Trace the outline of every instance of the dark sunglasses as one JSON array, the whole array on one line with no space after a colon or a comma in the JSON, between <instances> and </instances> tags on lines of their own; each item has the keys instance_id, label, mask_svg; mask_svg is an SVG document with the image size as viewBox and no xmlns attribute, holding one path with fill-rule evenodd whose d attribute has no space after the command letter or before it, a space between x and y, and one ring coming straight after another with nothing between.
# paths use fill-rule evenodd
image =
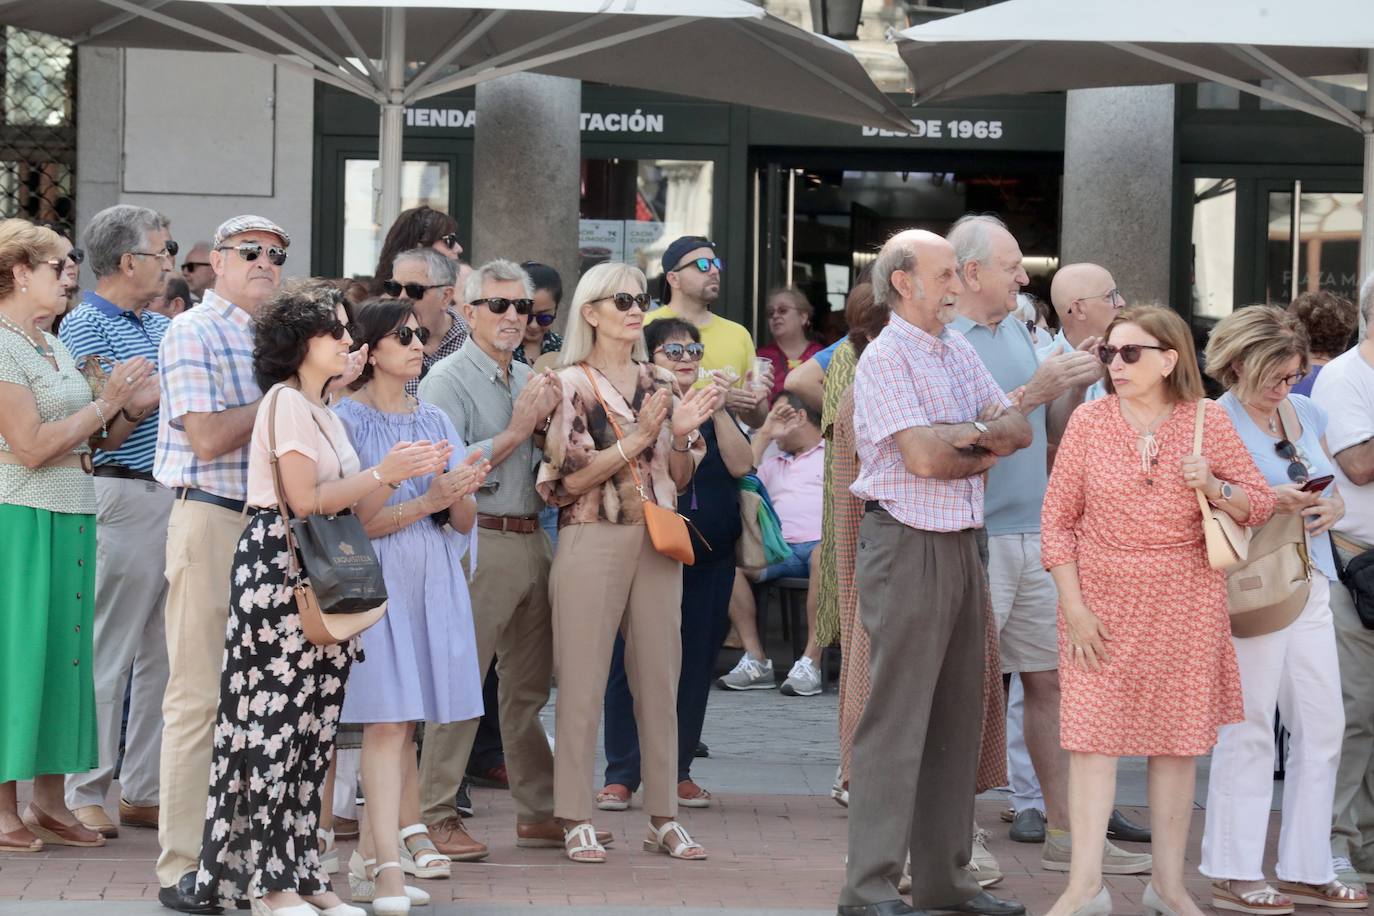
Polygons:
<instances>
[{"instance_id":1,"label":"dark sunglasses","mask_svg":"<svg viewBox=\"0 0 1374 916\"><path fill-rule=\"evenodd\" d=\"M450 233L440 237L440 240L447 246L451 248L457 247L459 242L459 237L457 233Z\"/></svg>"},{"instance_id":2,"label":"dark sunglasses","mask_svg":"<svg viewBox=\"0 0 1374 916\"><path fill-rule=\"evenodd\" d=\"M706 274L713 267L718 271L723 270L723 261L718 257L700 257L684 263L675 268L673 272L677 272L689 266L693 266L699 271Z\"/></svg>"},{"instance_id":3,"label":"dark sunglasses","mask_svg":"<svg viewBox=\"0 0 1374 916\"><path fill-rule=\"evenodd\" d=\"M189 273L203 267L210 267L212 266L210 262L197 262L188 260L183 263L181 268L184 273Z\"/></svg>"},{"instance_id":4,"label":"dark sunglasses","mask_svg":"<svg viewBox=\"0 0 1374 916\"><path fill-rule=\"evenodd\" d=\"M556 313L549 313L531 313L529 317L529 321L536 324L540 327L548 328L556 319Z\"/></svg>"},{"instance_id":5,"label":"dark sunglasses","mask_svg":"<svg viewBox=\"0 0 1374 916\"><path fill-rule=\"evenodd\" d=\"M1287 475L1292 482L1301 483L1309 479L1309 467L1302 459L1295 445L1285 438L1275 444L1275 452L1282 458L1288 461Z\"/></svg>"},{"instance_id":6,"label":"dark sunglasses","mask_svg":"<svg viewBox=\"0 0 1374 916\"><path fill-rule=\"evenodd\" d=\"M130 255L163 258L170 258L175 257L179 250L179 246L177 242L169 239L166 242L163 249L155 252L132 250L128 252Z\"/></svg>"},{"instance_id":7,"label":"dark sunglasses","mask_svg":"<svg viewBox=\"0 0 1374 916\"><path fill-rule=\"evenodd\" d=\"M689 344L675 343L669 343L659 346L655 352L660 352L673 362L697 361L702 360L704 353L704 344L694 342Z\"/></svg>"},{"instance_id":8,"label":"dark sunglasses","mask_svg":"<svg viewBox=\"0 0 1374 916\"><path fill-rule=\"evenodd\" d=\"M385 294L392 297L401 297L403 290L406 298L413 300L419 300L430 290L440 288L448 284L436 284L428 285L417 283L403 283L393 280L384 280L381 285Z\"/></svg>"},{"instance_id":9,"label":"dark sunglasses","mask_svg":"<svg viewBox=\"0 0 1374 916\"><path fill-rule=\"evenodd\" d=\"M247 262L254 262L263 252L263 245L256 243L247 242L232 246L219 246L214 250L221 251L237 251L242 259ZM287 261L287 252L283 247L271 246L266 249L268 261L275 266L281 266Z\"/></svg>"},{"instance_id":10,"label":"dark sunglasses","mask_svg":"<svg viewBox=\"0 0 1374 916\"><path fill-rule=\"evenodd\" d=\"M532 299L528 298L510 299L502 297L485 297L472 300L469 304L474 305L485 305L494 314L505 314L512 305L518 314L527 316L531 314L534 304Z\"/></svg>"},{"instance_id":11,"label":"dark sunglasses","mask_svg":"<svg viewBox=\"0 0 1374 916\"><path fill-rule=\"evenodd\" d=\"M68 253L66 257L75 265L79 265L83 263L85 258L85 253L83 249L73 247Z\"/></svg>"},{"instance_id":12,"label":"dark sunglasses","mask_svg":"<svg viewBox=\"0 0 1374 916\"><path fill-rule=\"evenodd\" d=\"M422 346L428 343L431 335L429 329L422 326L414 329L409 326L405 325L384 336L394 336L402 347L408 347L414 339L418 339Z\"/></svg>"},{"instance_id":13,"label":"dark sunglasses","mask_svg":"<svg viewBox=\"0 0 1374 916\"><path fill-rule=\"evenodd\" d=\"M349 326L335 319L333 323L326 328L325 332L329 334L334 340L342 340L345 335L351 331Z\"/></svg>"},{"instance_id":14,"label":"dark sunglasses","mask_svg":"<svg viewBox=\"0 0 1374 916\"><path fill-rule=\"evenodd\" d=\"M1144 350L1148 349L1166 352L1171 349L1163 346L1128 344L1119 347L1105 344L1098 347L1097 354L1102 363L1110 365L1119 353L1125 364L1133 364L1138 362Z\"/></svg>"},{"instance_id":15,"label":"dark sunglasses","mask_svg":"<svg viewBox=\"0 0 1374 916\"><path fill-rule=\"evenodd\" d=\"M635 294L620 292L595 301L612 301L621 312L629 311L632 306L638 305L641 310L646 310L653 298L647 292Z\"/></svg>"}]
</instances>

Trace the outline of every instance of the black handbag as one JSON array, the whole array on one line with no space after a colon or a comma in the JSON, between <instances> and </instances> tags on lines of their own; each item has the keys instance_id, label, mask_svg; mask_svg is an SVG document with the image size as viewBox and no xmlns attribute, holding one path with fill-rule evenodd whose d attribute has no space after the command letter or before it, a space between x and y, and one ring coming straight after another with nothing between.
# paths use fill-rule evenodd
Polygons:
<instances>
[{"instance_id":1,"label":"black handbag","mask_svg":"<svg viewBox=\"0 0 1374 916\"><path fill-rule=\"evenodd\" d=\"M357 516L347 511L332 515L317 512L303 517L291 517L285 498L276 448L275 423L278 390L273 396L268 418L268 438L279 510L289 524L288 547L299 565L299 573L307 582L297 581L297 600L306 634L313 644L326 645L343 641L376 622L384 614L387 595L381 567L369 537ZM340 615L365 615L336 620L333 624L326 618ZM326 430L320 426L326 441L332 442ZM316 619L321 613L326 619Z\"/></svg>"},{"instance_id":2,"label":"black handbag","mask_svg":"<svg viewBox=\"0 0 1374 916\"><path fill-rule=\"evenodd\" d=\"M1356 612L1363 626L1367 629L1374 630L1374 548L1357 553L1347 564L1342 564L1335 542L1337 536L1332 535L1332 553L1339 580L1351 593Z\"/></svg>"}]
</instances>

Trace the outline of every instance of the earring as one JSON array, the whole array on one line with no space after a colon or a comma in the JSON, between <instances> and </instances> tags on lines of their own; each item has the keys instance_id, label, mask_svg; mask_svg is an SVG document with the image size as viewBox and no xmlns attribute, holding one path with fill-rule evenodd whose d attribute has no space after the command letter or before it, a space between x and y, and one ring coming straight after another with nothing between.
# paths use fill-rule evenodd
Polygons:
<instances>
[{"instance_id":1,"label":"earring","mask_svg":"<svg viewBox=\"0 0 1374 916\"><path fill-rule=\"evenodd\" d=\"M28 290L27 286L21 286L21 290L20 288L21 293L26 293L29 291Z\"/></svg>"}]
</instances>

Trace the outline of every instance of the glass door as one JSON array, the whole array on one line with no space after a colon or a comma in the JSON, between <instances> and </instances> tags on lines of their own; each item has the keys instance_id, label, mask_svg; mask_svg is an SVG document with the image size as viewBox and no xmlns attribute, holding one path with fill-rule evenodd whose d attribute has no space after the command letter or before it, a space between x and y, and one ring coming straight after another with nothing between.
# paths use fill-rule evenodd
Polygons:
<instances>
[{"instance_id":1,"label":"glass door","mask_svg":"<svg viewBox=\"0 0 1374 916\"><path fill-rule=\"evenodd\" d=\"M1283 305L1304 292L1329 291L1353 300L1357 297L1359 281L1358 267L1363 198L1361 193L1339 191L1295 180L1288 188L1267 190L1264 283L1264 301Z\"/></svg>"}]
</instances>

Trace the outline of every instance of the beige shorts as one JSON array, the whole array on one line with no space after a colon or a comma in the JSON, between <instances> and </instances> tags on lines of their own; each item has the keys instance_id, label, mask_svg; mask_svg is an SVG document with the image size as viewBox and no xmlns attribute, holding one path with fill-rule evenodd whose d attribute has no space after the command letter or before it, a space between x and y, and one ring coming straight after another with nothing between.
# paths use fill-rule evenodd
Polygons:
<instances>
[{"instance_id":1,"label":"beige shorts","mask_svg":"<svg viewBox=\"0 0 1374 916\"><path fill-rule=\"evenodd\" d=\"M1040 532L990 536L988 568L991 603L999 634L1002 673L1049 671L1059 667L1057 620L1057 590L1051 576L1042 566Z\"/></svg>"}]
</instances>

